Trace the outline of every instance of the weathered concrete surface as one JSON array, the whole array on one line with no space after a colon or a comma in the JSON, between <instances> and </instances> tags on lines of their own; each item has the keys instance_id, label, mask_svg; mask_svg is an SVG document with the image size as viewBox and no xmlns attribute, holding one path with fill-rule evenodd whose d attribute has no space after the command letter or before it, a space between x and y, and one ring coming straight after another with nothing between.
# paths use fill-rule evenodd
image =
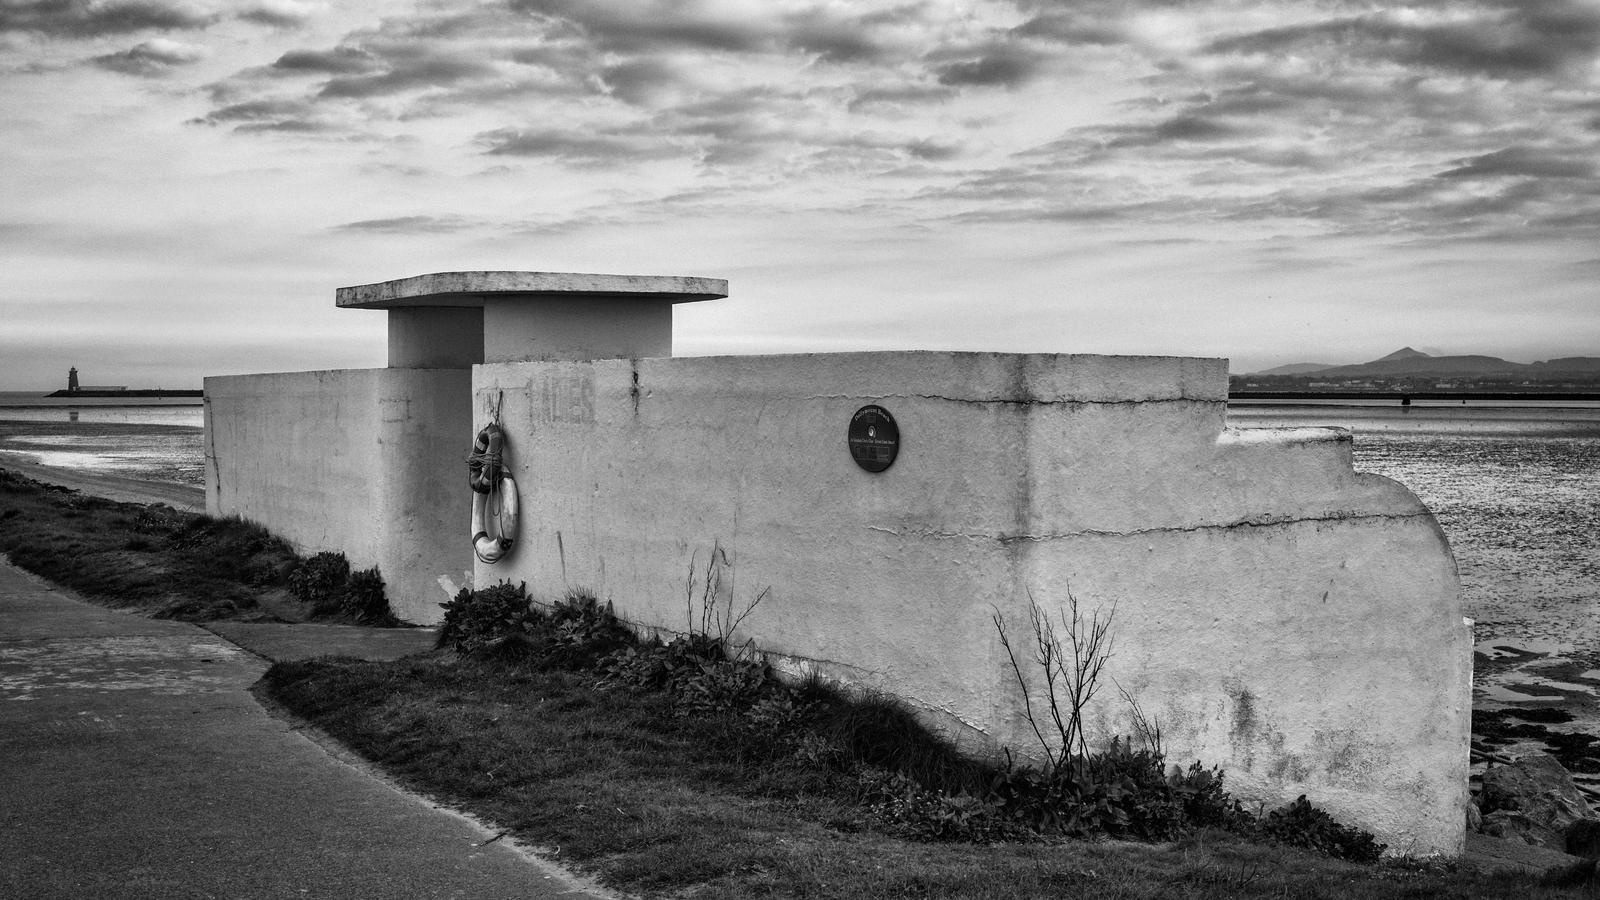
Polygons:
<instances>
[{"instance_id":1,"label":"weathered concrete surface","mask_svg":"<svg viewBox=\"0 0 1600 900\"><path fill-rule=\"evenodd\" d=\"M523 297L488 300L484 306L484 362L501 362L526 360L664 357L672 355L672 303L664 300L608 298L598 303L594 298L552 297L529 302Z\"/></svg>"},{"instance_id":2,"label":"weathered concrete surface","mask_svg":"<svg viewBox=\"0 0 1600 900\"><path fill-rule=\"evenodd\" d=\"M511 271L468 271L437 273L336 289L336 304L342 308L389 310L389 366L453 365L475 353L470 362L498 362L543 359L581 359L671 356L672 305L727 297L727 281L712 278Z\"/></svg>"},{"instance_id":3,"label":"weathered concrete surface","mask_svg":"<svg viewBox=\"0 0 1600 900\"><path fill-rule=\"evenodd\" d=\"M466 368L484 361L484 323L482 311L478 309L451 307L435 308L394 308L387 314L387 366L393 368Z\"/></svg>"},{"instance_id":4,"label":"weathered concrete surface","mask_svg":"<svg viewBox=\"0 0 1600 900\"><path fill-rule=\"evenodd\" d=\"M674 302L693 302L727 297L729 284L723 279L683 276L660 276L514 271L460 271L429 274L336 289L336 305L341 308L386 309L408 306L436 307L453 306L482 306L486 298L498 296L537 298L582 296L603 299L650 299Z\"/></svg>"},{"instance_id":5,"label":"weathered concrete surface","mask_svg":"<svg viewBox=\"0 0 1600 900\"><path fill-rule=\"evenodd\" d=\"M261 524L290 541L301 553L342 550L356 568L379 566L394 612L404 620L421 623L438 621L440 606L468 579L472 556L467 528L471 508L464 459L471 446L470 375L467 369L413 369L388 368L206 378L206 511L215 516L235 515Z\"/></svg>"},{"instance_id":6,"label":"weathered concrete surface","mask_svg":"<svg viewBox=\"0 0 1600 900\"><path fill-rule=\"evenodd\" d=\"M74 601L7 565L0 565L0 817L0 896L43 900L217 898L545 898L597 896L502 841L485 845L494 833L397 790L331 756L288 724L268 716L247 692L266 663L193 625L150 620Z\"/></svg>"},{"instance_id":7,"label":"weathered concrete surface","mask_svg":"<svg viewBox=\"0 0 1600 900\"><path fill-rule=\"evenodd\" d=\"M499 403L510 440L506 460L522 491L523 525L517 548L496 566L476 565L476 584L523 580L544 598L587 588L642 626L683 631L715 546L724 556L720 600L740 609L765 589L771 592L741 630L794 671L814 670L900 694L968 739L1027 751L1035 742L991 617L999 611L1022 644L1030 596L1058 618L1073 595L1084 612L1115 613L1116 651L1090 719L1097 740L1135 731L1127 696L1159 721L1171 758L1222 764L1237 795L1278 804L1305 792L1344 821L1371 829L1400 853L1460 852L1463 840L1470 696L1470 637L1462 619L1454 561L1432 515L1399 484L1351 471L1349 433L1334 429L1235 432L1225 428L1225 360L950 353L865 354L489 364L474 368L475 426ZM852 412L867 403L884 405L899 422L901 454L890 470L872 475L853 464L844 439Z\"/></svg>"}]
</instances>

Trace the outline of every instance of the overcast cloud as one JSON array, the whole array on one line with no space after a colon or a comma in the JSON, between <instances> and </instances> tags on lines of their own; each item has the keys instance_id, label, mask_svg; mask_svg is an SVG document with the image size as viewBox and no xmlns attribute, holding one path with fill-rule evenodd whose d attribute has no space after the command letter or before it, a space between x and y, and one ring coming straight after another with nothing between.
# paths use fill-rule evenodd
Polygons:
<instances>
[{"instance_id":1,"label":"overcast cloud","mask_svg":"<svg viewBox=\"0 0 1600 900\"><path fill-rule=\"evenodd\" d=\"M1342 2L1138 2L715 0L502 0L498 2L171 2L167 0L16 0L0 4L0 253L9 273L0 304L62 312L8 323L5 345L31 348L26 372L8 352L0 381L25 387L60 380L36 362L103 343L98 380L121 383L152 364L119 335L157 309L168 334L209 348L156 366L166 383L195 383L227 358L229 371L382 364L381 314L332 310L334 287L442 270L503 268L724 276L733 297L681 311L677 346L693 353L916 347L1233 356L1240 371L1299 360L1360 362L1408 344L1532 359L1600 353L1594 261L1600 227L1600 0L1428 0L1384 7Z\"/></svg>"}]
</instances>

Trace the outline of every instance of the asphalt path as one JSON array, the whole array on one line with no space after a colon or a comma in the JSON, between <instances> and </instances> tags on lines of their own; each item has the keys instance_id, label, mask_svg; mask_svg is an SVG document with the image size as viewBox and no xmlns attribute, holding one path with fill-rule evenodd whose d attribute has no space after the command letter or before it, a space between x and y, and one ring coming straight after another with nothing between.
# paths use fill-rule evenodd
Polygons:
<instances>
[{"instance_id":1,"label":"asphalt path","mask_svg":"<svg viewBox=\"0 0 1600 900\"><path fill-rule=\"evenodd\" d=\"M0 562L0 898L164 898L342 898L597 898L605 896L479 825L394 787L328 752L289 723L269 715L248 691L268 664L262 658L194 625L154 620L89 604Z\"/></svg>"}]
</instances>

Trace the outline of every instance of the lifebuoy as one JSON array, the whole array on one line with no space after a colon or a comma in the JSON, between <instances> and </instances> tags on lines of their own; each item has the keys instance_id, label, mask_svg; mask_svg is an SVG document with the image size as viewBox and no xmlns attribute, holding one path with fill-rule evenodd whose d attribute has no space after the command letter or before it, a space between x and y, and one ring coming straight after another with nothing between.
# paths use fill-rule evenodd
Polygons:
<instances>
[{"instance_id":1,"label":"lifebuoy","mask_svg":"<svg viewBox=\"0 0 1600 900\"><path fill-rule=\"evenodd\" d=\"M504 472L501 457L504 435L498 424L491 423L478 433L472 454L468 458L470 486L474 493L471 527L474 551L477 558L487 564L493 564L505 556L513 546L518 526L518 498L515 480Z\"/></svg>"}]
</instances>

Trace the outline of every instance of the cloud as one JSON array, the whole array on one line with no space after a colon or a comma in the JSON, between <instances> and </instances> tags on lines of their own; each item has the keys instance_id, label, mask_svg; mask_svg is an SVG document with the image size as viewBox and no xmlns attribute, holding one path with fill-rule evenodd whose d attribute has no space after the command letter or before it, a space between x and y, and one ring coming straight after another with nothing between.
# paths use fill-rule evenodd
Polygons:
<instances>
[{"instance_id":1,"label":"cloud","mask_svg":"<svg viewBox=\"0 0 1600 900\"><path fill-rule=\"evenodd\" d=\"M473 54L419 49L415 53L390 55L385 61L388 67L385 71L368 74L339 75L326 82L318 92L320 96L331 98L363 98L396 94L418 89L456 86L462 82L493 77L497 74L496 68Z\"/></svg>"},{"instance_id":2,"label":"cloud","mask_svg":"<svg viewBox=\"0 0 1600 900\"><path fill-rule=\"evenodd\" d=\"M380 67L381 63L375 55L361 48L340 46L327 50L291 50L281 55L272 65L272 69L285 72L339 75L367 73Z\"/></svg>"},{"instance_id":3,"label":"cloud","mask_svg":"<svg viewBox=\"0 0 1600 900\"><path fill-rule=\"evenodd\" d=\"M946 85L906 82L889 84L872 84L852 87L853 96L846 107L851 111L866 111L875 107L902 110L911 110L947 101L957 93L956 88Z\"/></svg>"},{"instance_id":4,"label":"cloud","mask_svg":"<svg viewBox=\"0 0 1600 900\"><path fill-rule=\"evenodd\" d=\"M862 26L863 22L827 14L822 9L813 9L794 14L783 23L783 32L787 35L778 41L779 45L803 52L816 54L820 59L835 62L868 61L881 57L886 49L870 36L871 32Z\"/></svg>"},{"instance_id":5,"label":"cloud","mask_svg":"<svg viewBox=\"0 0 1600 900\"><path fill-rule=\"evenodd\" d=\"M940 84L955 86L991 86L1014 87L1030 80L1039 68L1038 56L1017 44L1003 43L983 48L976 56L937 65L934 70Z\"/></svg>"},{"instance_id":6,"label":"cloud","mask_svg":"<svg viewBox=\"0 0 1600 900\"><path fill-rule=\"evenodd\" d=\"M622 3L600 0L510 0L511 11L563 23L579 30L600 49L616 52L656 48L667 46L688 49L743 52L758 49L763 39L762 31L747 18L733 16L719 17L699 12L694 4L666 2L662 0L634 0Z\"/></svg>"},{"instance_id":7,"label":"cloud","mask_svg":"<svg viewBox=\"0 0 1600 900\"><path fill-rule=\"evenodd\" d=\"M35 33L54 37L87 38L149 30L193 30L206 28L219 19L215 14L180 2L162 2L158 0L127 0L105 3L92 0L8 0L0 5L0 33L11 32Z\"/></svg>"},{"instance_id":8,"label":"cloud","mask_svg":"<svg viewBox=\"0 0 1600 900\"><path fill-rule=\"evenodd\" d=\"M1437 174L1441 178L1475 178L1516 177L1588 179L1594 177L1597 171L1592 148L1580 155L1571 155L1531 146L1517 146L1457 161L1459 167Z\"/></svg>"},{"instance_id":9,"label":"cloud","mask_svg":"<svg viewBox=\"0 0 1600 900\"><path fill-rule=\"evenodd\" d=\"M325 4L314 2L299 2L299 0L262 0L237 15L240 19L277 28L293 28L301 26L326 10Z\"/></svg>"},{"instance_id":10,"label":"cloud","mask_svg":"<svg viewBox=\"0 0 1600 900\"><path fill-rule=\"evenodd\" d=\"M1033 16L1014 30L1015 34L1025 37L1040 38L1069 45L1087 45L1110 46L1131 42L1132 36L1122 19L1104 8L1094 9L1089 3L1066 8L1048 9Z\"/></svg>"},{"instance_id":11,"label":"cloud","mask_svg":"<svg viewBox=\"0 0 1600 900\"><path fill-rule=\"evenodd\" d=\"M373 219L346 223L333 227L332 231L390 235L411 234L440 234L462 231L474 225L461 217L446 216L414 215L401 217Z\"/></svg>"},{"instance_id":12,"label":"cloud","mask_svg":"<svg viewBox=\"0 0 1600 900\"><path fill-rule=\"evenodd\" d=\"M229 125L240 132L267 132L318 133L330 130L331 124L320 118L310 104L299 98L263 98L229 104L215 109L203 116L190 119L189 124L218 126Z\"/></svg>"},{"instance_id":13,"label":"cloud","mask_svg":"<svg viewBox=\"0 0 1600 900\"><path fill-rule=\"evenodd\" d=\"M1459 8L1470 14L1450 17L1420 15L1414 10L1398 10L1264 29L1213 41L1208 48L1211 53L1282 54L1326 52L1330 48L1368 60L1507 78L1554 76L1573 72L1589 65L1600 50L1600 7L1577 0L1551 0L1528 3L1507 1Z\"/></svg>"},{"instance_id":14,"label":"cloud","mask_svg":"<svg viewBox=\"0 0 1600 900\"><path fill-rule=\"evenodd\" d=\"M647 106L673 89L682 79L676 67L665 60L652 58L641 58L606 66L597 73L599 79L614 97L639 106Z\"/></svg>"},{"instance_id":15,"label":"cloud","mask_svg":"<svg viewBox=\"0 0 1600 900\"><path fill-rule=\"evenodd\" d=\"M1106 129L1110 146L1119 148L1146 147L1176 142L1211 142L1237 136L1243 133L1241 129L1206 116L1190 114L1185 114L1145 125L1119 127Z\"/></svg>"},{"instance_id":16,"label":"cloud","mask_svg":"<svg viewBox=\"0 0 1600 900\"><path fill-rule=\"evenodd\" d=\"M846 149L867 122L851 123L849 111L911 116L921 106L939 104L964 91L1016 86L1032 78L1042 63L1038 52L1005 30L1016 21L1002 3L984 2L979 16L895 0L746 6L697 0L512 0L445 9L435 6L349 33L333 48L293 48L269 66L243 70L211 87L217 122L228 117L225 107L280 92L283 79L299 76L315 80L305 88L308 109L330 109L316 120L369 130L381 119L451 118L466 110L511 116L489 141L494 154L551 156L570 161L612 158L626 145L639 147L645 159L697 150L704 165L734 165L766 158L782 133L817 144L794 148L800 152ZM900 136L905 151L924 159L947 158L958 138L927 142L925 133ZM627 136L646 126L663 128L683 148L654 149ZM716 113L710 106L743 103L741 112ZM733 114L756 118L749 126L727 120Z\"/></svg>"},{"instance_id":17,"label":"cloud","mask_svg":"<svg viewBox=\"0 0 1600 900\"><path fill-rule=\"evenodd\" d=\"M503 129L478 134L477 139L487 155L556 159L584 166L606 165L624 161L671 158L684 155L684 151L646 131L604 133L588 130L568 130L548 128L524 130Z\"/></svg>"},{"instance_id":18,"label":"cloud","mask_svg":"<svg viewBox=\"0 0 1600 900\"><path fill-rule=\"evenodd\" d=\"M95 65L110 70L145 77L155 77L164 75L176 68L200 61L208 55L208 51L203 47L160 38L156 38L139 44L127 50L95 57L91 60Z\"/></svg>"}]
</instances>

